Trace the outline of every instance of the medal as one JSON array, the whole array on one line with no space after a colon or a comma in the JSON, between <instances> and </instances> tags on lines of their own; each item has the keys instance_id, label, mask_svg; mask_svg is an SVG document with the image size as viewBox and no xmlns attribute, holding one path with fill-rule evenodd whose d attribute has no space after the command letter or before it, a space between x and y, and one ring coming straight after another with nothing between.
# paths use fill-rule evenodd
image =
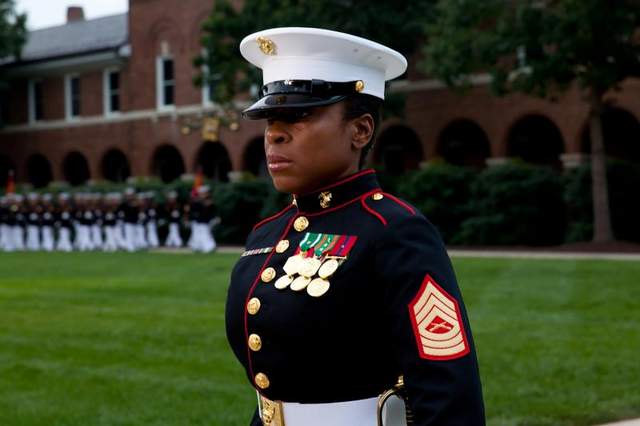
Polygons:
<instances>
[{"instance_id":1,"label":"medal","mask_svg":"<svg viewBox=\"0 0 640 426\"><path fill-rule=\"evenodd\" d=\"M307 277L312 277L318 270L321 264L320 260L314 257L304 259L298 272L301 275Z\"/></svg>"},{"instance_id":2,"label":"medal","mask_svg":"<svg viewBox=\"0 0 640 426\"><path fill-rule=\"evenodd\" d=\"M319 269L318 273L319 277L325 279L334 274L337 269L339 265L339 263L337 259L332 258L325 261Z\"/></svg>"},{"instance_id":3,"label":"medal","mask_svg":"<svg viewBox=\"0 0 640 426\"><path fill-rule=\"evenodd\" d=\"M311 281L311 278L301 276L296 277L291 284L291 289L295 291L299 291L304 290Z\"/></svg>"},{"instance_id":4,"label":"medal","mask_svg":"<svg viewBox=\"0 0 640 426\"><path fill-rule=\"evenodd\" d=\"M308 284L307 288L307 292L310 296L315 297L319 297L323 295L328 291L330 287L330 282L322 278L316 278Z\"/></svg>"},{"instance_id":5,"label":"medal","mask_svg":"<svg viewBox=\"0 0 640 426\"><path fill-rule=\"evenodd\" d=\"M281 290L285 289L290 285L293 280L293 276L289 275L283 275L277 280L276 281L274 285L277 289Z\"/></svg>"},{"instance_id":6,"label":"medal","mask_svg":"<svg viewBox=\"0 0 640 426\"><path fill-rule=\"evenodd\" d=\"M298 255L294 255L290 257L289 257L283 267L284 270L287 275L294 275L298 273L302 265L303 259Z\"/></svg>"}]
</instances>

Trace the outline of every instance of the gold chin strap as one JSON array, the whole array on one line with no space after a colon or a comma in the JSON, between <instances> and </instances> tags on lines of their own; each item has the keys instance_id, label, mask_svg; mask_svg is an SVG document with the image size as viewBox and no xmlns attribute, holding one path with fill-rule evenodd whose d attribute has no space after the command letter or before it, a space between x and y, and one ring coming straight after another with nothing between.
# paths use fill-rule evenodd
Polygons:
<instances>
[{"instance_id":1,"label":"gold chin strap","mask_svg":"<svg viewBox=\"0 0 640 426\"><path fill-rule=\"evenodd\" d=\"M259 414L261 419L264 426L285 426L284 419L283 409L281 401L273 401L263 396L259 393L257 393L258 398L258 402Z\"/></svg>"}]
</instances>

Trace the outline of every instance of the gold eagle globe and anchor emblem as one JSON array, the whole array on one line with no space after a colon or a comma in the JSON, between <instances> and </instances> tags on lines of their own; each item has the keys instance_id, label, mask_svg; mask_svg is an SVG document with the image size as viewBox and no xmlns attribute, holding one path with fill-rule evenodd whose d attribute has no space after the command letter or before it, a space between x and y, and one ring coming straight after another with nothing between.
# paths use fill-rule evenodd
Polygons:
<instances>
[{"instance_id":1,"label":"gold eagle globe and anchor emblem","mask_svg":"<svg viewBox=\"0 0 640 426\"><path fill-rule=\"evenodd\" d=\"M321 208L325 209L329 207L332 199L332 193L328 191L326 191L320 193L318 199L319 197L319 201Z\"/></svg>"},{"instance_id":2,"label":"gold eagle globe and anchor emblem","mask_svg":"<svg viewBox=\"0 0 640 426\"><path fill-rule=\"evenodd\" d=\"M276 45L271 39L264 37L259 36L256 40L261 51L266 55L276 55Z\"/></svg>"}]
</instances>

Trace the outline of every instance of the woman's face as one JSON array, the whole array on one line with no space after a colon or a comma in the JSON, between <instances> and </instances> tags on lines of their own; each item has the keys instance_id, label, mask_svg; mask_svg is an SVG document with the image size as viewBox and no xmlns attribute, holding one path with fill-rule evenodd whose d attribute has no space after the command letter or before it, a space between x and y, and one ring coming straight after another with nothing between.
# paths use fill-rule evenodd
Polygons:
<instances>
[{"instance_id":1,"label":"woman's face","mask_svg":"<svg viewBox=\"0 0 640 426\"><path fill-rule=\"evenodd\" d=\"M358 171L360 148L354 142L354 123L343 119L343 103L339 102L328 106L312 108L305 117L276 116L267 120L267 126L265 130L265 150L268 169L275 187L279 191L294 194L305 194Z\"/></svg>"}]
</instances>

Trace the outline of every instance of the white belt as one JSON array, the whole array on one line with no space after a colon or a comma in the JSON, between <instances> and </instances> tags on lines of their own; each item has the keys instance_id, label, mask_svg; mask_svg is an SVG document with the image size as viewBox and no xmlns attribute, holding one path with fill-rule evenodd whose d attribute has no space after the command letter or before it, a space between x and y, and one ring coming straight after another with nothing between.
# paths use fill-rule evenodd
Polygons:
<instances>
[{"instance_id":1,"label":"white belt","mask_svg":"<svg viewBox=\"0 0 640 426\"><path fill-rule=\"evenodd\" d=\"M377 426L378 397L374 397L365 399L330 403L321 403L307 404L288 402L271 401L258 395L260 416L266 426ZM404 404L399 411L386 406L383 411L384 425L407 425L404 416Z\"/></svg>"},{"instance_id":2,"label":"white belt","mask_svg":"<svg viewBox=\"0 0 640 426\"><path fill-rule=\"evenodd\" d=\"M365 399L350 401L330 403L306 404L283 402L284 421L285 426L350 426L356 425L367 426L376 426L376 421L377 397Z\"/></svg>"}]
</instances>

